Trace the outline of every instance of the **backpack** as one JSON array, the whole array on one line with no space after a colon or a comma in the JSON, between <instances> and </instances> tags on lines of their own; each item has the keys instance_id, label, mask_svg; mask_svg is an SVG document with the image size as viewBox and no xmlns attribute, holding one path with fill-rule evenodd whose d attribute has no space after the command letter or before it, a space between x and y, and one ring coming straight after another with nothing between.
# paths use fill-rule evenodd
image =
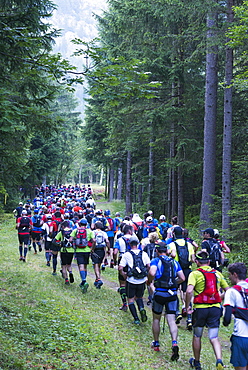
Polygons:
<instances>
[{"instance_id":1,"label":"backpack","mask_svg":"<svg viewBox=\"0 0 248 370\"><path fill-rule=\"evenodd\" d=\"M243 287L239 285L235 285L231 288L233 288L238 291L241 295L243 299L244 307L246 308L234 307L233 312L233 313L236 319L237 318L241 319L245 321L248 321L248 288L243 288Z\"/></svg>"},{"instance_id":2,"label":"backpack","mask_svg":"<svg viewBox=\"0 0 248 370\"><path fill-rule=\"evenodd\" d=\"M143 234L144 226L143 221L141 225L136 224L138 223L133 222L134 225L136 226L137 230L135 230L135 234L136 234L140 242L143 238Z\"/></svg>"},{"instance_id":3,"label":"backpack","mask_svg":"<svg viewBox=\"0 0 248 370\"><path fill-rule=\"evenodd\" d=\"M151 260L155 258L156 256L156 252L155 243L151 243L147 244L144 248L144 250L148 255L150 259Z\"/></svg>"},{"instance_id":4,"label":"backpack","mask_svg":"<svg viewBox=\"0 0 248 370\"><path fill-rule=\"evenodd\" d=\"M189 260L189 253L187 243L185 240L185 244L182 246L178 245L178 244L175 240L174 243L176 246L176 248L178 256L178 261L182 269L187 269L190 267L191 263Z\"/></svg>"},{"instance_id":5,"label":"backpack","mask_svg":"<svg viewBox=\"0 0 248 370\"><path fill-rule=\"evenodd\" d=\"M63 248L69 248L73 247L72 242L70 241L72 229L68 229L70 230L62 230L63 242L62 241Z\"/></svg>"},{"instance_id":6,"label":"backpack","mask_svg":"<svg viewBox=\"0 0 248 370\"><path fill-rule=\"evenodd\" d=\"M212 304L221 303L221 299L218 290L217 285L217 281L216 270L207 271L201 268L198 268L197 271L199 271L204 275L205 281L205 286L203 291L194 297L194 303L197 304Z\"/></svg>"},{"instance_id":7,"label":"backpack","mask_svg":"<svg viewBox=\"0 0 248 370\"><path fill-rule=\"evenodd\" d=\"M144 264L142 257L143 252L141 251L140 250L138 254L136 254L132 251L128 252L131 253L133 260L133 268L128 268L127 276L129 277L133 277L136 279L141 279L147 276L148 272L146 267Z\"/></svg>"},{"instance_id":8,"label":"backpack","mask_svg":"<svg viewBox=\"0 0 248 370\"><path fill-rule=\"evenodd\" d=\"M161 235L163 240L166 240L167 238L167 232L169 228L169 224L167 222L167 226L161 225L163 224L160 225L162 229L162 235Z\"/></svg>"},{"instance_id":9,"label":"backpack","mask_svg":"<svg viewBox=\"0 0 248 370\"><path fill-rule=\"evenodd\" d=\"M100 232L96 234L95 237L96 242L95 249L103 249L106 245L104 237L102 233Z\"/></svg>"},{"instance_id":10,"label":"backpack","mask_svg":"<svg viewBox=\"0 0 248 370\"><path fill-rule=\"evenodd\" d=\"M41 227L41 216L35 215L34 214L33 219L36 221L33 221L33 226L36 227Z\"/></svg>"},{"instance_id":11,"label":"backpack","mask_svg":"<svg viewBox=\"0 0 248 370\"><path fill-rule=\"evenodd\" d=\"M210 249L209 255L210 261L210 266L214 268L216 268L220 266L221 264L221 248L219 242L214 239L215 240L208 240L208 242Z\"/></svg>"},{"instance_id":12,"label":"backpack","mask_svg":"<svg viewBox=\"0 0 248 370\"><path fill-rule=\"evenodd\" d=\"M109 225L110 230L112 231L116 231L116 224L115 220L110 217L106 217Z\"/></svg>"},{"instance_id":13,"label":"backpack","mask_svg":"<svg viewBox=\"0 0 248 370\"><path fill-rule=\"evenodd\" d=\"M29 229L30 223L30 218L26 216L25 217L21 217L20 221L19 230L24 230Z\"/></svg>"},{"instance_id":14,"label":"backpack","mask_svg":"<svg viewBox=\"0 0 248 370\"><path fill-rule=\"evenodd\" d=\"M159 259L162 263L163 267L163 271L162 275L159 279L155 280L154 285L157 288L161 288L168 289L177 288L176 278L175 274L174 265L174 260L173 258L165 259L164 258L160 256Z\"/></svg>"},{"instance_id":15,"label":"backpack","mask_svg":"<svg viewBox=\"0 0 248 370\"><path fill-rule=\"evenodd\" d=\"M77 248L86 248L84 247L88 246L87 233L87 229L84 227L78 227L76 237L75 244Z\"/></svg>"}]
</instances>

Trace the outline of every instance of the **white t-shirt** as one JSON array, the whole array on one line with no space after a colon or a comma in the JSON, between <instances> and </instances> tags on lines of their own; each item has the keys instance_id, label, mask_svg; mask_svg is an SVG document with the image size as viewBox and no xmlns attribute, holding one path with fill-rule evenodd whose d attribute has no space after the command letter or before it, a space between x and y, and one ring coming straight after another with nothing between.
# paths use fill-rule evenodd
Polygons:
<instances>
[{"instance_id":1,"label":"white t-shirt","mask_svg":"<svg viewBox=\"0 0 248 370\"><path fill-rule=\"evenodd\" d=\"M229 306L236 307L245 308L242 296L241 295L236 289L232 288L231 288L226 291L224 301L224 306L227 305L231 305ZM248 322L238 318L234 318L234 326L233 335L241 337L245 337L248 338ZM248 289L248 283L243 281L236 284Z\"/></svg>"},{"instance_id":2,"label":"white t-shirt","mask_svg":"<svg viewBox=\"0 0 248 370\"><path fill-rule=\"evenodd\" d=\"M127 252L123 254L120 262L119 265L123 267L128 266L131 268L133 268L133 257L131 253L129 252ZM147 277L145 277L141 279L137 279L132 276L131 277L127 277L127 281L133 284L140 284L144 283L147 279ZM143 251L142 250L142 259L145 266L148 264L150 264L150 260L147 253ZM132 250L136 255L140 252L141 252L139 249L136 249Z\"/></svg>"}]
</instances>

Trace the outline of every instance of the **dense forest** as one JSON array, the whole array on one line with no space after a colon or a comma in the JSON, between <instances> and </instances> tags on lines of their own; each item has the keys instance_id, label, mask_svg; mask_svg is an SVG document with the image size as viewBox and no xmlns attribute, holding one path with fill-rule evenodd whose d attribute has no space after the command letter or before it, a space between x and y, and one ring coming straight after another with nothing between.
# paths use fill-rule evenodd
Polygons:
<instances>
[{"instance_id":1,"label":"dense forest","mask_svg":"<svg viewBox=\"0 0 248 370\"><path fill-rule=\"evenodd\" d=\"M99 38L88 42L78 39L74 41L78 48L74 55L86 59L86 68L81 74L59 55L52 55L52 45L58 34L44 19L51 17L54 6L49 0L19 0L0 3L0 39L1 138L0 189L2 207L8 208L17 197L20 186L31 188L41 182L68 182L99 181L101 170L104 171L109 200L126 198L126 213L153 209L157 215L163 213L169 217L177 214L181 225L206 225L221 228L229 238L246 240L247 218L247 194L246 175L248 168L246 156L248 122L246 117L247 95L247 54L248 2L237 0L215 1L183 0L108 0L108 10L97 16ZM88 97L84 123L80 120L72 90L73 83L81 83L83 79L87 79Z\"/></svg>"}]
</instances>

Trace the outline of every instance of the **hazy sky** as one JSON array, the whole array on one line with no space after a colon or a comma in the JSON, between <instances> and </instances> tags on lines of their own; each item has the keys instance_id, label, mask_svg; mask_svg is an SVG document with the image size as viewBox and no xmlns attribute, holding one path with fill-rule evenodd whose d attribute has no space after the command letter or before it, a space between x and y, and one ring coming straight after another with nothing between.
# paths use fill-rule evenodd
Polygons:
<instances>
[{"instance_id":1,"label":"hazy sky","mask_svg":"<svg viewBox=\"0 0 248 370\"><path fill-rule=\"evenodd\" d=\"M96 22L93 13L101 15L102 11L107 8L106 0L53 0L53 3L57 5L57 10L53 12L53 16L50 21L56 29L61 29L61 37L56 39L56 44L54 48L55 53L60 52L64 58L71 60L72 64L77 66L79 71L82 70L85 60L83 56L79 57L71 57L72 53L79 47L72 44L71 40L75 38L79 38L87 42L98 36L97 35L97 31ZM83 111L84 107L83 101L84 95L83 87L78 86L76 89L76 95L80 102L78 109L78 111Z\"/></svg>"}]
</instances>

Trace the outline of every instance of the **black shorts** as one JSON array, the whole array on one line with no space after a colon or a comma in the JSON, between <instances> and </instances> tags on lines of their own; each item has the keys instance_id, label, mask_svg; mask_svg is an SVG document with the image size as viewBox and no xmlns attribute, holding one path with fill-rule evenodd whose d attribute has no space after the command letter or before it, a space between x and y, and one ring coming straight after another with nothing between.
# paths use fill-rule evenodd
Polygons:
<instances>
[{"instance_id":1,"label":"black shorts","mask_svg":"<svg viewBox=\"0 0 248 370\"><path fill-rule=\"evenodd\" d=\"M183 269L183 272L185 276L185 281L184 281L179 285L184 293L185 291L186 293L188 281L188 277L192 270L190 269Z\"/></svg>"},{"instance_id":2,"label":"black shorts","mask_svg":"<svg viewBox=\"0 0 248 370\"><path fill-rule=\"evenodd\" d=\"M45 250L47 251L52 250L52 242L47 240L45 242Z\"/></svg>"},{"instance_id":3,"label":"black shorts","mask_svg":"<svg viewBox=\"0 0 248 370\"><path fill-rule=\"evenodd\" d=\"M89 263L90 252L76 252L76 257L78 266L79 265L88 265Z\"/></svg>"},{"instance_id":4,"label":"black shorts","mask_svg":"<svg viewBox=\"0 0 248 370\"><path fill-rule=\"evenodd\" d=\"M61 255L61 263L62 267L64 265L71 265L74 254L75 253L66 253L62 252Z\"/></svg>"},{"instance_id":5,"label":"black shorts","mask_svg":"<svg viewBox=\"0 0 248 370\"><path fill-rule=\"evenodd\" d=\"M32 231L31 234L31 238L34 240L40 241L41 237L41 232L39 233Z\"/></svg>"},{"instance_id":6,"label":"black shorts","mask_svg":"<svg viewBox=\"0 0 248 370\"><path fill-rule=\"evenodd\" d=\"M92 262L95 264L101 264L103 261L105 254L105 250L103 249L96 249L91 255Z\"/></svg>"},{"instance_id":7,"label":"black shorts","mask_svg":"<svg viewBox=\"0 0 248 370\"><path fill-rule=\"evenodd\" d=\"M126 284L126 291L127 297L131 299L132 298L136 297L138 298L142 298L144 294L145 288L145 283L139 284L133 284L127 281Z\"/></svg>"},{"instance_id":8,"label":"black shorts","mask_svg":"<svg viewBox=\"0 0 248 370\"><path fill-rule=\"evenodd\" d=\"M220 325L220 318L222 315L222 309L217 307L210 307L208 308L196 308L193 313L192 317L193 323L193 327L204 327L206 326L210 328L218 328Z\"/></svg>"},{"instance_id":9,"label":"black shorts","mask_svg":"<svg viewBox=\"0 0 248 370\"><path fill-rule=\"evenodd\" d=\"M28 245L30 237L30 234L25 234L21 235L23 234L18 234L18 239L20 244Z\"/></svg>"},{"instance_id":10,"label":"black shorts","mask_svg":"<svg viewBox=\"0 0 248 370\"><path fill-rule=\"evenodd\" d=\"M114 237L108 237L110 245L110 248L113 248L114 246Z\"/></svg>"},{"instance_id":11,"label":"black shorts","mask_svg":"<svg viewBox=\"0 0 248 370\"><path fill-rule=\"evenodd\" d=\"M153 312L158 315L162 314L163 308L164 306L165 308L166 314L176 314L178 303L178 297L176 291L174 295L172 295L168 292L159 291L155 291L153 298L153 302L152 309Z\"/></svg>"}]
</instances>

